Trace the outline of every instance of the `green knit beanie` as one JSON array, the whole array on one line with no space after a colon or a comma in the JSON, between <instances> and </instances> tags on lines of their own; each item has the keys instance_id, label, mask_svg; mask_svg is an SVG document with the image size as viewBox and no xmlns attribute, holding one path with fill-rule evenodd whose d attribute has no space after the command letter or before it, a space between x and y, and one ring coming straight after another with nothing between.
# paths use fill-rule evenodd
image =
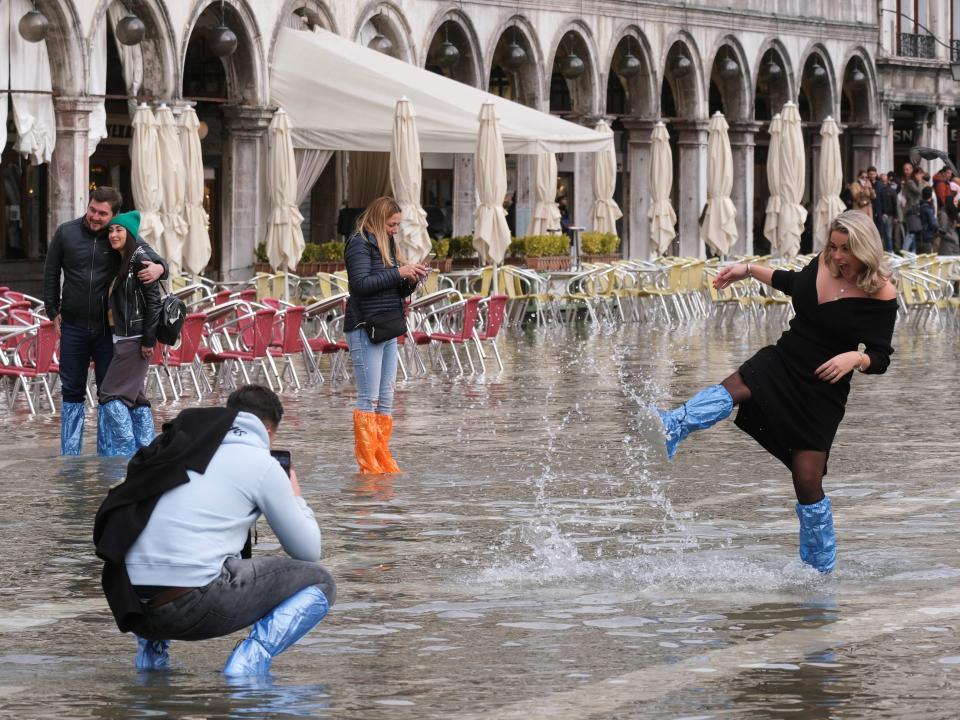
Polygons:
<instances>
[{"instance_id":1,"label":"green knit beanie","mask_svg":"<svg viewBox=\"0 0 960 720\"><path fill-rule=\"evenodd\" d=\"M125 228L135 240L137 238L141 220L141 213L135 210L116 215L110 222L109 225L119 225Z\"/></svg>"}]
</instances>

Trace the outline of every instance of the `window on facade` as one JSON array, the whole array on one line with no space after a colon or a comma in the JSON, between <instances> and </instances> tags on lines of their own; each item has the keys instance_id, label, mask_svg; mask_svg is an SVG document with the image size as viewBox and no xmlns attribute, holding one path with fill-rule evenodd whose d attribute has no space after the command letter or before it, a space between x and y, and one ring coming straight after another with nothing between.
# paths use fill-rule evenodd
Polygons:
<instances>
[{"instance_id":1,"label":"window on facade","mask_svg":"<svg viewBox=\"0 0 960 720\"><path fill-rule=\"evenodd\" d=\"M929 0L899 0L897 20L898 44L899 54L906 57L935 58L935 39L930 33L931 9Z\"/></svg>"},{"instance_id":2,"label":"window on facade","mask_svg":"<svg viewBox=\"0 0 960 720\"><path fill-rule=\"evenodd\" d=\"M514 100L512 82L510 78L500 65L495 65L491 71L489 86L489 92L505 99Z\"/></svg>"},{"instance_id":3,"label":"window on facade","mask_svg":"<svg viewBox=\"0 0 960 720\"><path fill-rule=\"evenodd\" d=\"M567 81L559 72L554 72L551 79L550 92L550 112L568 112L572 111L572 100Z\"/></svg>"}]
</instances>

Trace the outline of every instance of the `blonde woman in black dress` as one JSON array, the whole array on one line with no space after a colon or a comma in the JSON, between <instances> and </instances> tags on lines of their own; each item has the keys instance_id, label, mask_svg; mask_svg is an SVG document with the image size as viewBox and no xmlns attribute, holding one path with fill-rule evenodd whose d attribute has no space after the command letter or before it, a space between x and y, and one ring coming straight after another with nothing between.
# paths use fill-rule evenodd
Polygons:
<instances>
[{"instance_id":1,"label":"blonde woman in black dress","mask_svg":"<svg viewBox=\"0 0 960 720\"><path fill-rule=\"evenodd\" d=\"M831 446L844 412L853 372L880 374L886 372L893 350L891 343L897 312L896 291L891 282L879 234L870 216L855 210L842 213L832 223L827 247L801 271L776 270L748 263L738 263L721 269L713 283L718 290L750 276L791 296L796 315L776 344L761 349L721 383L705 389L677 409L659 412L664 424L668 456L672 458L680 441L694 430L705 429L731 414L734 405L740 405L735 423L790 469L797 498L796 510L800 523L800 558L824 574L831 571L836 561L836 545L830 501L821 488Z\"/></svg>"}]
</instances>

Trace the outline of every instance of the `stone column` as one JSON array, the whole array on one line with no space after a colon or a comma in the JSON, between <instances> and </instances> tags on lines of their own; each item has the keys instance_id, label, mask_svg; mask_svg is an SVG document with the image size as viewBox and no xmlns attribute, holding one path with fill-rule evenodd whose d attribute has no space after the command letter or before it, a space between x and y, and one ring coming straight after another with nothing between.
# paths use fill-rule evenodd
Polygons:
<instances>
[{"instance_id":1,"label":"stone column","mask_svg":"<svg viewBox=\"0 0 960 720\"><path fill-rule=\"evenodd\" d=\"M588 231L593 230L592 208L594 201L593 179L594 173L594 152L579 152L574 154L574 183L575 193L574 204L571 209L571 222L573 226L583 227Z\"/></svg>"},{"instance_id":2,"label":"stone column","mask_svg":"<svg viewBox=\"0 0 960 720\"><path fill-rule=\"evenodd\" d=\"M224 145L222 185L221 234L221 275L224 280L247 279L252 273L255 247L265 239L265 224L269 208L266 184L266 160L268 127L274 112L265 107L225 106L224 117L227 132Z\"/></svg>"},{"instance_id":3,"label":"stone column","mask_svg":"<svg viewBox=\"0 0 960 720\"><path fill-rule=\"evenodd\" d=\"M731 122L728 133L731 146L733 165L733 183L731 198L736 208L737 214L736 220L738 233L738 239L730 254L753 254L754 174L754 154L756 134L762 126L759 122Z\"/></svg>"},{"instance_id":4,"label":"stone column","mask_svg":"<svg viewBox=\"0 0 960 720\"><path fill-rule=\"evenodd\" d=\"M853 168L851 168L851 174L868 167L876 165L880 143L880 129L875 126L864 126L850 129L853 160Z\"/></svg>"},{"instance_id":5,"label":"stone column","mask_svg":"<svg viewBox=\"0 0 960 720\"><path fill-rule=\"evenodd\" d=\"M626 117L621 120L628 135L628 145L626 161L629 179L628 206L622 209L626 218L627 235L623 254L625 258L646 260L656 253L656 249L650 247L650 224L648 216L650 199L651 132L656 121L630 117Z\"/></svg>"},{"instance_id":6,"label":"stone column","mask_svg":"<svg viewBox=\"0 0 960 720\"><path fill-rule=\"evenodd\" d=\"M880 111L880 125L878 171L884 173L893 170L899 173L899 168L894 168L894 158L893 125L891 118L896 106L888 103L882 103Z\"/></svg>"},{"instance_id":7,"label":"stone column","mask_svg":"<svg viewBox=\"0 0 960 720\"><path fill-rule=\"evenodd\" d=\"M56 117L56 142L49 167L49 184L48 225L51 237L56 227L62 223L82 216L88 203L89 189L89 165L88 136L90 115L97 102L91 98L71 97L54 97Z\"/></svg>"},{"instance_id":8,"label":"stone column","mask_svg":"<svg viewBox=\"0 0 960 720\"><path fill-rule=\"evenodd\" d=\"M812 211L820 194L819 181L819 170L822 142L822 137L819 131L819 126L815 129L811 127L809 133L804 133L805 146L810 158L808 173L806 184L809 189L809 197L806 199ZM855 169L850 172L856 172Z\"/></svg>"},{"instance_id":9,"label":"stone column","mask_svg":"<svg viewBox=\"0 0 960 720\"><path fill-rule=\"evenodd\" d=\"M679 158L679 173L675 180L679 189L677 210L679 229L679 256L705 258L705 249L699 233L699 218L706 201L706 191L708 122L703 120L677 120L670 123L671 134L676 133Z\"/></svg>"},{"instance_id":10,"label":"stone column","mask_svg":"<svg viewBox=\"0 0 960 720\"><path fill-rule=\"evenodd\" d=\"M468 235L473 233L474 223L474 212L476 208L476 190L474 170L474 156L470 154L454 154L453 159L453 214L452 231L454 236Z\"/></svg>"}]
</instances>

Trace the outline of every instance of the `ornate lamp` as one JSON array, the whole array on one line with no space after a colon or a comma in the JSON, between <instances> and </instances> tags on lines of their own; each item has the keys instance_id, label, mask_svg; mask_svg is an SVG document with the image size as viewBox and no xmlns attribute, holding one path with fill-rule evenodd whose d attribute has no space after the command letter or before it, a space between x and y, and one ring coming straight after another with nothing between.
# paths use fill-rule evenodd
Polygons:
<instances>
[{"instance_id":1,"label":"ornate lamp","mask_svg":"<svg viewBox=\"0 0 960 720\"><path fill-rule=\"evenodd\" d=\"M386 54L392 49L393 45L392 41L378 30L376 34L368 44L368 48Z\"/></svg>"},{"instance_id":2,"label":"ornate lamp","mask_svg":"<svg viewBox=\"0 0 960 720\"><path fill-rule=\"evenodd\" d=\"M676 56L673 66L674 74L678 77L682 77L688 74L692 67L692 62L685 54L681 53Z\"/></svg>"},{"instance_id":3,"label":"ornate lamp","mask_svg":"<svg viewBox=\"0 0 960 720\"><path fill-rule=\"evenodd\" d=\"M122 18L117 24L115 30L115 34L118 41L124 45L131 46L139 44L144 38L146 29L144 23L135 15L131 13Z\"/></svg>"},{"instance_id":4,"label":"ornate lamp","mask_svg":"<svg viewBox=\"0 0 960 720\"><path fill-rule=\"evenodd\" d=\"M460 56L460 52L456 45L452 43L448 40L444 40L441 44L435 56L434 62L438 66L444 69L451 69L458 63Z\"/></svg>"},{"instance_id":5,"label":"ornate lamp","mask_svg":"<svg viewBox=\"0 0 960 720\"><path fill-rule=\"evenodd\" d=\"M630 78L640 74L642 67L642 62L628 49L626 53L622 57L617 68L617 74L623 78Z\"/></svg>"},{"instance_id":6,"label":"ornate lamp","mask_svg":"<svg viewBox=\"0 0 960 720\"><path fill-rule=\"evenodd\" d=\"M18 31L21 36L29 42L36 43L45 40L49 27L49 22L46 16L35 10L31 10L20 18L18 25Z\"/></svg>"},{"instance_id":7,"label":"ornate lamp","mask_svg":"<svg viewBox=\"0 0 960 720\"><path fill-rule=\"evenodd\" d=\"M502 64L509 70L515 72L519 70L527 61L527 52L519 45L515 41L511 41L504 53Z\"/></svg>"},{"instance_id":8,"label":"ornate lamp","mask_svg":"<svg viewBox=\"0 0 960 720\"><path fill-rule=\"evenodd\" d=\"M238 39L236 35L230 28L222 24L211 29L208 34L208 44L211 53L218 57L226 57L231 55L236 51L238 43Z\"/></svg>"},{"instance_id":9,"label":"ornate lamp","mask_svg":"<svg viewBox=\"0 0 960 720\"><path fill-rule=\"evenodd\" d=\"M827 72L818 59L814 59L810 69L811 75L814 80L819 82L825 80L827 76Z\"/></svg>"},{"instance_id":10,"label":"ornate lamp","mask_svg":"<svg viewBox=\"0 0 960 720\"><path fill-rule=\"evenodd\" d=\"M866 75L858 68L854 68L850 76L851 82L856 85L861 85L865 83L866 79Z\"/></svg>"},{"instance_id":11,"label":"ornate lamp","mask_svg":"<svg viewBox=\"0 0 960 720\"><path fill-rule=\"evenodd\" d=\"M567 56L561 61L560 68L560 72L563 77L569 80L574 80L580 77L583 73L585 69L585 65L582 59L571 50Z\"/></svg>"},{"instance_id":12,"label":"ornate lamp","mask_svg":"<svg viewBox=\"0 0 960 720\"><path fill-rule=\"evenodd\" d=\"M724 78L729 79L735 77L739 74L739 64L732 58L728 56L720 63L720 75Z\"/></svg>"},{"instance_id":13,"label":"ornate lamp","mask_svg":"<svg viewBox=\"0 0 960 720\"><path fill-rule=\"evenodd\" d=\"M773 79L781 77L783 71L780 65L776 63L772 58L766 66L766 72L769 78Z\"/></svg>"}]
</instances>

